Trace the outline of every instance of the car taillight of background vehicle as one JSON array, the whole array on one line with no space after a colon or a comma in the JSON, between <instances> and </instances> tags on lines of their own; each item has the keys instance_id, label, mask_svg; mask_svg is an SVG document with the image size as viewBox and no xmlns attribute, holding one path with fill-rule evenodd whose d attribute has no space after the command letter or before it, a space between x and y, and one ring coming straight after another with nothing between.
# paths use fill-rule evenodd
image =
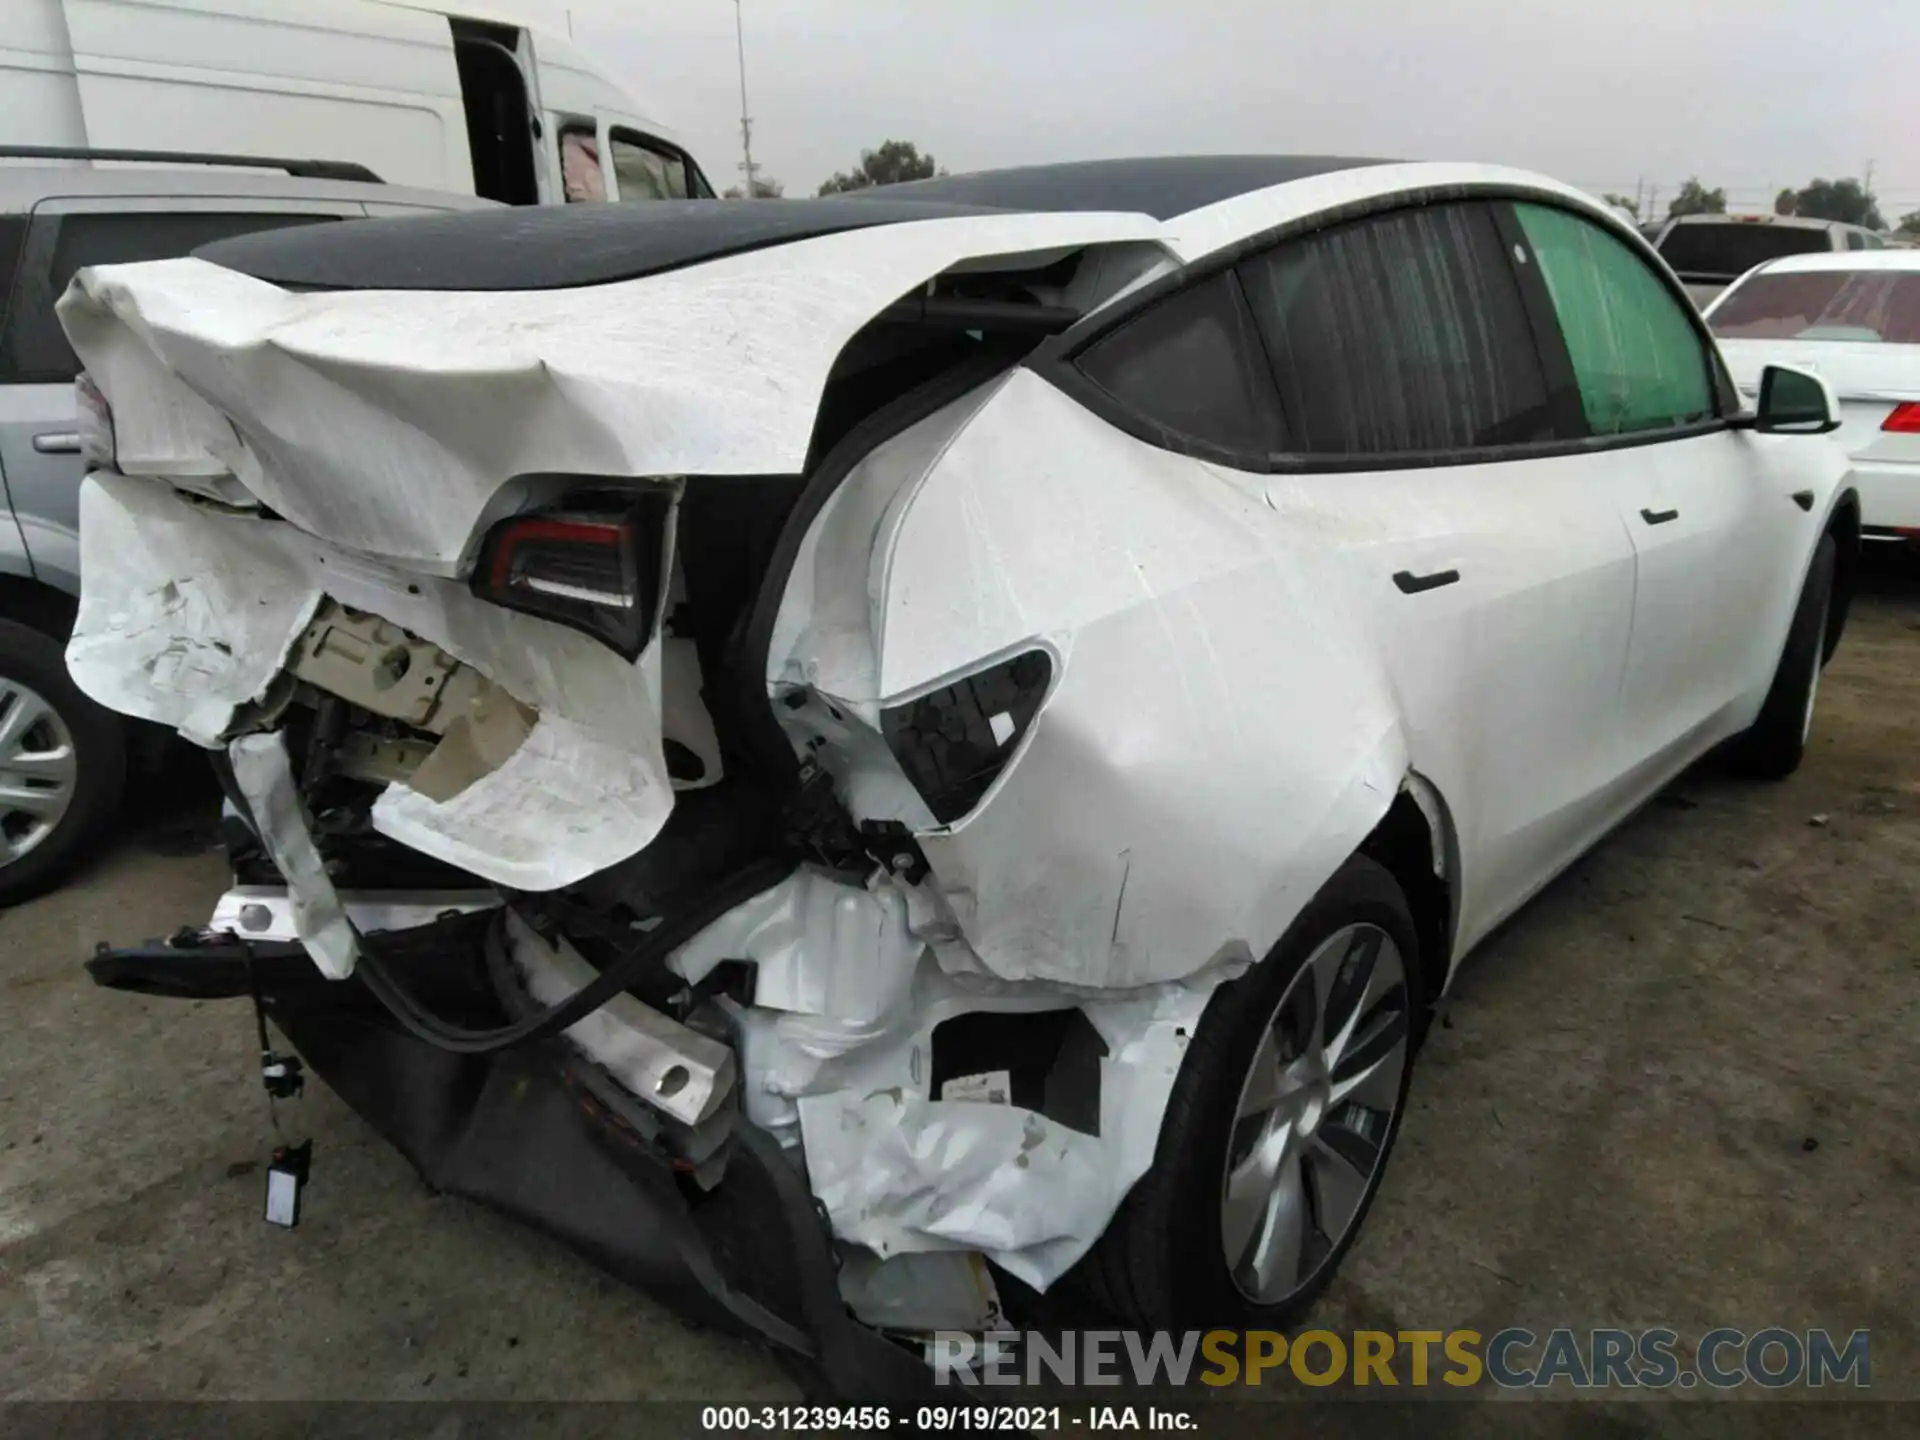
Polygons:
<instances>
[{"instance_id":1,"label":"car taillight of background vehicle","mask_svg":"<svg viewBox=\"0 0 1920 1440\"><path fill-rule=\"evenodd\" d=\"M1881 428L1885 432L1920 435L1920 403L1912 402L1902 402L1894 407L1884 419Z\"/></svg>"},{"instance_id":2,"label":"car taillight of background vehicle","mask_svg":"<svg viewBox=\"0 0 1920 1440\"><path fill-rule=\"evenodd\" d=\"M76 378L77 426L82 454L88 469L117 469L117 450L111 406L88 374L82 372Z\"/></svg>"},{"instance_id":3,"label":"car taillight of background vehicle","mask_svg":"<svg viewBox=\"0 0 1920 1440\"><path fill-rule=\"evenodd\" d=\"M881 712L881 731L890 749L937 820L947 825L970 814L1006 765L1038 711L1052 677L1053 663L1047 652L1032 649L952 684Z\"/></svg>"},{"instance_id":4,"label":"car taillight of background vehicle","mask_svg":"<svg viewBox=\"0 0 1920 1440\"><path fill-rule=\"evenodd\" d=\"M512 516L496 524L486 537L470 584L474 594L493 603L568 625L603 641L627 659L635 658L651 639L659 607L665 534L672 503L667 491L654 491L637 495L593 496L550 509Z\"/></svg>"}]
</instances>

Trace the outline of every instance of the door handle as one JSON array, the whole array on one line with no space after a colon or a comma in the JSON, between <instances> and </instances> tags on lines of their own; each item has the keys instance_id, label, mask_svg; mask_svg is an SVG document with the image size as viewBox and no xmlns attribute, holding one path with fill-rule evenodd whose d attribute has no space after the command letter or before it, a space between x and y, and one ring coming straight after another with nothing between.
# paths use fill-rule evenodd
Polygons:
<instances>
[{"instance_id":1,"label":"door handle","mask_svg":"<svg viewBox=\"0 0 1920 1440\"><path fill-rule=\"evenodd\" d=\"M1449 569L1422 575L1416 575L1409 571L1403 570L1393 575L1393 582L1405 594L1415 594L1455 583L1461 578L1458 569Z\"/></svg>"},{"instance_id":2,"label":"door handle","mask_svg":"<svg viewBox=\"0 0 1920 1440\"><path fill-rule=\"evenodd\" d=\"M82 450L81 435L76 431L44 432L32 436L32 447L36 452L44 454L79 454Z\"/></svg>"},{"instance_id":3,"label":"door handle","mask_svg":"<svg viewBox=\"0 0 1920 1440\"><path fill-rule=\"evenodd\" d=\"M1657 525L1666 523L1678 518L1679 513L1677 509L1658 511L1642 508L1640 513L1644 521L1650 525Z\"/></svg>"},{"instance_id":4,"label":"door handle","mask_svg":"<svg viewBox=\"0 0 1920 1440\"><path fill-rule=\"evenodd\" d=\"M1801 490L1792 493L1791 498L1796 505L1805 512L1810 512L1812 508L1815 497L1813 490Z\"/></svg>"}]
</instances>

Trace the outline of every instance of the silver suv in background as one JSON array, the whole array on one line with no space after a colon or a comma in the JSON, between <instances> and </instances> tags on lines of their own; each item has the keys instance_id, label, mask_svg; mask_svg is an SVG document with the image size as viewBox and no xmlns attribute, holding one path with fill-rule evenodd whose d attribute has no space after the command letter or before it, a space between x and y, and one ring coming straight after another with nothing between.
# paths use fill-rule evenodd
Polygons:
<instances>
[{"instance_id":1,"label":"silver suv in background","mask_svg":"<svg viewBox=\"0 0 1920 1440\"><path fill-rule=\"evenodd\" d=\"M1690 215L1668 220L1654 243L1698 307L1704 308L1739 277L1758 265L1790 255L1885 249L1888 242L1878 233L1860 226L1814 218L1763 213Z\"/></svg>"},{"instance_id":2,"label":"silver suv in background","mask_svg":"<svg viewBox=\"0 0 1920 1440\"><path fill-rule=\"evenodd\" d=\"M53 886L115 816L127 767L127 722L83 697L68 677L63 653L79 596L78 495L84 469L74 387L77 364L53 311L55 302L81 267L182 256L208 242L246 232L335 221L492 207L492 202L457 195L384 186L366 167L331 162L172 153L0 147L0 821L0 906ZM95 168L94 161L127 162L122 168Z\"/></svg>"}]
</instances>

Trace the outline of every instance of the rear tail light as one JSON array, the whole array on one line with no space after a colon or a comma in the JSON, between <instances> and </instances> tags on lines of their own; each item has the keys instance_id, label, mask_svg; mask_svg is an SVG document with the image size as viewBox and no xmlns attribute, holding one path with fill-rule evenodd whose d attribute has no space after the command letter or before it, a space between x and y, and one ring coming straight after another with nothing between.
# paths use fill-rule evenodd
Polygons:
<instances>
[{"instance_id":1,"label":"rear tail light","mask_svg":"<svg viewBox=\"0 0 1920 1440\"><path fill-rule=\"evenodd\" d=\"M598 638L629 660L639 655L652 636L661 600L664 551L672 500L666 491L637 496L587 497L556 508L513 516L496 524L484 540L471 583L474 594L490 602L562 623Z\"/></svg>"},{"instance_id":2,"label":"rear tail light","mask_svg":"<svg viewBox=\"0 0 1920 1440\"><path fill-rule=\"evenodd\" d=\"M1037 712L1052 677L1052 663L1046 652L1035 650L1024 653L951 685L880 713L882 735L910 781L942 824L954 823L970 813L1006 765Z\"/></svg>"},{"instance_id":3,"label":"rear tail light","mask_svg":"<svg viewBox=\"0 0 1920 1440\"><path fill-rule=\"evenodd\" d=\"M1884 432L1907 434L1920 434L1920 403L1912 402L1903 402L1896 405L1883 421L1881 428Z\"/></svg>"}]
</instances>

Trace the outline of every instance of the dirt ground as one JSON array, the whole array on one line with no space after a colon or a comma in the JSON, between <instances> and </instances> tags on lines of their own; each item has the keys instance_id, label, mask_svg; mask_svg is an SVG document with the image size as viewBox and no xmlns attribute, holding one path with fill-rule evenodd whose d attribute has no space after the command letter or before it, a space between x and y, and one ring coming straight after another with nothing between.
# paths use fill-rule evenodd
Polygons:
<instances>
[{"instance_id":1,"label":"dirt ground","mask_svg":"<svg viewBox=\"0 0 1920 1440\"><path fill-rule=\"evenodd\" d=\"M1871 1329L1874 1394L1920 1401L1920 1145L1915 1144L1920 1057L1920 558L1876 554L1845 641L1823 684L1809 761L1790 782L1764 787L1704 773L1688 777L1560 880L1472 958L1423 1057L1402 1139L1368 1228L1316 1318L1331 1329L1667 1325L1692 1338L1715 1326ZM204 795L147 797L118 850L65 892L0 916L0 1399L785 1398L796 1392L757 1350L695 1331L535 1233L425 1189L401 1160L320 1086L282 1112L316 1147L313 1182L296 1232L261 1224L262 1166L272 1140L245 1006L142 999L92 988L78 963L97 939L138 940L205 917L225 877L204 843Z\"/></svg>"}]
</instances>

